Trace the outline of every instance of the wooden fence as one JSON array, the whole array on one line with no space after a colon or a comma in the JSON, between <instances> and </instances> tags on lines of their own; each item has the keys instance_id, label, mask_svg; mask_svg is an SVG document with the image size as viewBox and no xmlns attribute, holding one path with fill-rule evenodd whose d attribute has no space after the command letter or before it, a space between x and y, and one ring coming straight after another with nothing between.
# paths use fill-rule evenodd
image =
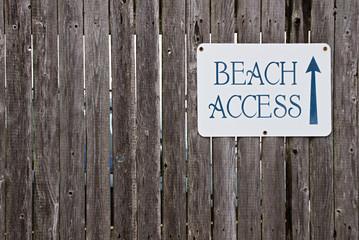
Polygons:
<instances>
[{"instance_id":1,"label":"wooden fence","mask_svg":"<svg viewBox=\"0 0 359 240\"><path fill-rule=\"evenodd\" d=\"M358 189L359 185L358 158L358 86L359 2L355 0L113 0L106 1L94 0L0 0L0 239L100 239L255 239L277 240L284 239L324 240L333 239L359 239ZM239 43L278 43L321 42L328 43L332 48L333 118L333 132L329 137L313 138L220 138L203 138L198 135L196 105L196 47L203 42L234 42L235 33ZM113 157L113 169L110 168L111 153ZM112 91L109 82L112 75Z\"/></svg>"}]
</instances>

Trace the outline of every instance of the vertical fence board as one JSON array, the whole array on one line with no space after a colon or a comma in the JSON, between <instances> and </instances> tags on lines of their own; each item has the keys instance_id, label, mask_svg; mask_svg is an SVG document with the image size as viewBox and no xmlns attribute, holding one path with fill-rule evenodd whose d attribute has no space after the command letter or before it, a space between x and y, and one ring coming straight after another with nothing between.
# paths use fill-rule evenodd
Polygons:
<instances>
[{"instance_id":1,"label":"vertical fence board","mask_svg":"<svg viewBox=\"0 0 359 240\"><path fill-rule=\"evenodd\" d=\"M60 169L61 173L60 188L60 235L61 239L85 239L85 192L84 159L84 107L83 52L83 0L74 1L70 0L58 2L59 25L59 77L60 99Z\"/></svg>"},{"instance_id":2,"label":"vertical fence board","mask_svg":"<svg viewBox=\"0 0 359 240\"><path fill-rule=\"evenodd\" d=\"M224 239L236 239L236 173L235 142L234 138L213 138L212 157L213 155L213 191L214 225L213 236L215 240ZM215 43L221 42L222 43L234 43L234 29L235 25L234 20L234 10L235 4L234 0L212 0L211 5L211 24L212 42Z\"/></svg>"},{"instance_id":3,"label":"vertical fence board","mask_svg":"<svg viewBox=\"0 0 359 240\"><path fill-rule=\"evenodd\" d=\"M310 231L309 226L310 222L309 201L309 138L301 137L303 138L287 138L286 181L286 233L287 239L310 239ZM294 43L304 43L308 42L308 34L310 14L309 9L309 2L301 0L293 0L287 1L286 12L288 26L287 29L287 42Z\"/></svg>"},{"instance_id":4,"label":"vertical fence board","mask_svg":"<svg viewBox=\"0 0 359 240\"><path fill-rule=\"evenodd\" d=\"M111 28L112 88L112 96L113 102L112 106L113 118L113 178L114 214L114 238L129 239L137 239L137 214L136 159L136 127L135 104L135 86L134 45L133 36L134 32L133 11L133 0L125 2L111 0Z\"/></svg>"},{"instance_id":5,"label":"vertical fence board","mask_svg":"<svg viewBox=\"0 0 359 240\"><path fill-rule=\"evenodd\" d=\"M32 231L32 139L31 130L32 126L31 111L32 100L31 79L31 16L30 1L8 0L5 3L7 49L6 47L7 97L7 133L6 154L7 168L6 197L6 226L8 239L31 239Z\"/></svg>"},{"instance_id":6,"label":"vertical fence board","mask_svg":"<svg viewBox=\"0 0 359 240\"><path fill-rule=\"evenodd\" d=\"M261 220L260 197L260 138L238 138L238 171L237 175L238 197L238 239L261 239ZM239 0L237 7L238 8L237 15L238 41L240 43L258 43L260 39L260 23L261 2L258 0Z\"/></svg>"},{"instance_id":7,"label":"vertical fence board","mask_svg":"<svg viewBox=\"0 0 359 240\"><path fill-rule=\"evenodd\" d=\"M358 34L358 8L359 6L358 1L344 0L336 0L337 12L335 19L335 34L334 79L333 85L335 90L334 95L334 127L333 131L334 137L334 174L335 230L337 239L358 239L358 179L358 111L357 107L358 87Z\"/></svg>"},{"instance_id":8,"label":"vertical fence board","mask_svg":"<svg viewBox=\"0 0 359 240\"><path fill-rule=\"evenodd\" d=\"M137 136L138 140L137 151L137 171L138 205L138 239L160 239L160 219L160 120L159 71L159 5L158 1L153 0L151 1L138 1L136 5L136 32L137 36L136 41L137 48L136 57L137 98Z\"/></svg>"},{"instance_id":9,"label":"vertical fence board","mask_svg":"<svg viewBox=\"0 0 359 240\"><path fill-rule=\"evenodd\" d=\"M180 0L174 1L164 0L162 3L162 34L163 38L162 53L162 97L163 101L162 106L162 134L163 151L162 155L163 185L163 239L169 239L171 238L182 239L186 238L186 157L185 134L185 0Z\"/></svg>"},{"instance_id":10,"label":"vertical fence board","mask_svg":"<svg viewBox=\"0 0 359 240\"><path fill-rule=\"evenodd\" d=\"M109 80L109 41L108 37L109 31L109 10L108 1L88 0L84 2L85 16L84 14L85 41L85 64L86 106L86 205L86 239L110 239L110 213L111 209L110 204L110 141Z\"/></svg>"},{"instance_id":11,"label":"vertical fence board","mask_svg":"<svg viewBox=\"0 0 359 240\"><path fill-rule=\"evenodd\" d=\"M59 115L58 92L58 80L57 29L57 5L56 1L49 2L42 0L34 0L32 6L33 56L34 96L34 158L34 230L36 239L58 239L59 215L59 123L58 119Z\"/></svg>"},{"instance_id":12,"label":"vertical fence board","mask_svg":"<svg viewBox=\"0 0 359 240\"><path fill-rule=\"evenodd\" d=\"M310 221L309 202L309 138L291 138L287 140L287 152L286 175L287 182L286 199L286 213L287 219L286 226L286 231L287 239L310 239L309 235L310 233L309 225Z\"/></svg>"},{"instance_id":13,"label":"vertical fence board","mask_svg":"<svg viewBox=\"0 0 359 240\"><path fill-rule=\"evenodd\" d=\"M5 238L5 197L6 199L5 192L5 174L6 174L5 170L6 166L5 157L5 144L6 140L5 117L6 106L5 101L5 41L4 10L4 1L0 0L0 21L1 19L0 26L0 238Z\"/></svg>"},{"instance_id":14,"label":"vertical fence board","mask_svg":"<svg viewBox=\"0 0 359 240\"><path fill-rule=\"evenodd\" d=\"M188 181L188 239L210 239L211 235L211 174L210 151L210 139L201 137L198 133L197 116L197 48L200 43L209 43L210 21L210 1L194 0L187 2L187 80L187 132L188 150L187 157L188 165L187 169Z\"/></svg>"},{"instance_id":15,"label":"vertical fence board","mask_svg":"<svg viewBox=\"0 0 359 240\"><path fill-rule=\"evenodd\" d=\"M334 235L334 217L333 168L333 134L327 137L315 138L310 139L310 167L310 219L311 239L333 239ZM321 42L328 43L332 48L332 52L334 49L334 1L332 0L325 2L316 0L312 0L311 27L311 42Z\"/></svg>"},{"instance_id":16,"label":"vertical fence board","mask_svg":"<svg viewBox=\"0 0 359 240\"><path fill-rule=\"evenodd\" d=\"M264 137L262 148L263 184L262 191L263 197L262 201L263 205L263 222L262 235L263 239L276 239L280 240L285 238L285 190L284 167L284 161L285 157L284 150L284 138L268 138ZM262 3L262 25L263 43L284 43L285 19L285 2L284 0L273 2L275 1L263 0ZM263 129L264 132L267 129Z\"/></svg>"}]
</instances>

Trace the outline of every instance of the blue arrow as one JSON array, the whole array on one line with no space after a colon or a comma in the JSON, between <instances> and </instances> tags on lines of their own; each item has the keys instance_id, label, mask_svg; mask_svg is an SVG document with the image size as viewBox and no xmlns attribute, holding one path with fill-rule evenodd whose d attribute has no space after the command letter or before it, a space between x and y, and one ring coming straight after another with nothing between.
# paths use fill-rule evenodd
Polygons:
<instances>
[{"instance_id":1,"label":"blue arrow","mask_svg":"<svg viewBox=\"0 0 359 240\"><path fill-rule=\"evenodd\" d=\"M311 72L311 86L310 105L310 125L314 125L318 124L317 104L316 87L315 71L320 73L320 70L314 57L313 57L310 63L306 72L306 73Z\"/></svg>"}]
</instances>

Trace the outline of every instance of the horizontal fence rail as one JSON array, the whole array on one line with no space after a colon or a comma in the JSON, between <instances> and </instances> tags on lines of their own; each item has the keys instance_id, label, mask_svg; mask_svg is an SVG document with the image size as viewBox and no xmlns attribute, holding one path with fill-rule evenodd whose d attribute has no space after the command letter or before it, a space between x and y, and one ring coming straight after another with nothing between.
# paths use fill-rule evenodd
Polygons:
<instances>
[{"instance_id":1,"label":"horizontal fence rail","mask_svg":"<svg viewBox=\"0 0 359 240\"><path fill-rule=\"evenodd\" d=\"M0 104L0 239L241 239L295 240L359 239L358 183L358 97L359 3L355 0L283 0L279 1L259 0L151 0L145 1L123 0L118 1L76 0L47 1L43 0L0 0ZM328 43L332 52L332 86L333 132L327 137L260 137L205 138L199 135L197 124L197 47L202 43Z\"/></svg>"}]
</instances>

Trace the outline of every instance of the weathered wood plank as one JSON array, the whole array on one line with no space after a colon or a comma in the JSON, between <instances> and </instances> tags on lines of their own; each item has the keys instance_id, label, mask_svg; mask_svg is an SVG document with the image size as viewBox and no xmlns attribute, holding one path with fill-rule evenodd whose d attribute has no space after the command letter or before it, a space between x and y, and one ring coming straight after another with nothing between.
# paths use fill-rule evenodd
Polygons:
<instances>
[{"instance_id":1,"label":"weathered wood plank","mask_svg":"<svg viewBox=\"0 0 359 240\"><path fill-rule=\"evenodd\" d=\"M31 79L31 16L30 1L10 0L5 1L6 39L7 43L6 54L7 92L7 133L6 154L7 168L6 197L6 227L8 239L31 239L32 231L32 139L31 130L32 126L31 111L32 100Z\"/></svg>"},{"instance_id":2,"label":"weathered wood plank","mask_svg":"<svg viewBox=\"0 0 359 240\"><path fill-rule=\"evenodd\" d=\"M163 239L172 239L170 238L182 239L186 238L186 157L185 134L185 0L180 0L174 1L164 0L162 4L162 86L162 140L163 146L162 150L163 190Z\"/></svg>"},{"instance_id":3,"label":"weathered wood plank","mask_svg":"<svg viewBox=\"0 0 359 240\"><path fill-rule=\"evenodd\" d=\"M310 239L310 231L309 226L310 222L309 201L309 138L289 138L287 141L287 151L286 174L287 187L286 188L286 216L287 220L286 225L286 231L287 239Z\"/></svg>"},{"instance_id":4,"label":"weathered wood plank","mask_svg":"<svg viewBox=\"0 0 359 240\"><path fill-rule=\"evenodd\" d=\"M284 149L284 138L268 138L264 137L262 145L262 177L262 205L263 212L262 239L285 239L285 190L284 167L285 154ZM285 19L285 0L278 1L262 0L262 29L263 43L284 43Z\"/></svg>"},{"instance_id":5,"label":"weathered wood plank","mask_svg":"<svg viewBox=\"0 0 359 240\"><path fill-rule=\"evenodd\" d=\"M310 219L311 239L334 239L334 217L333 168L333 134L327 137L310 139L310 149L309 147L310 159ZM324 42L332 46L332 52L334 49L334 0L323 2L324 1L312 0L311 27L311 42Z\"/></svg>"},{"instance_id":6,"label":"weathered wood plank","mask_svg":"<svg viewBox=\"0 0 359 240\"><path fill-rule=\"evenodd\" d=\"M187 157L188 165L187 169L188 183L188 239L210 239L211 235L211 173L210 150L210 139L201 137L198 133L197 116L197 48L200 43L208 43L210 40L209 36L210 28L210 1L197 0L187 1L187 60L187 134L188 148Z\"/></svg>"},{"instance_id":7,"label":"weathered wood plank","mask_svg":"<svg viewBox=\"0 0 359 240\"><path fill-rule=\"evenodd\" d=\"M136 156L136 127L135 104L135 88L134 43L133 38L134 34L133 5L133 0L123 2L111 0L110 4L111 18L111 27L112 89L113 135L113 167L114 224L114 233L115 238L126 239L137 239L137 207Z\"/></svg>"},{"instance_id":8,"label":"weathered wood plank","mask_svg":"<svg viewBox=\"0 0 359 240\"><path fill-rule=\"evenodd\" d=\"M83 1L79 0L76 1L70 0L58 2L59 36L59 76L60 98L60 169L61 173L60 188L60 235L61 239L85 239L85 208L84 143L84 104L83 53Z\"/></svg>"},{"instance_id":9,"label":"weathered wood plank","mask_svg":"<svg viewBox=\"0 0 359 240\"><path fill-rule=\"evenodd\" d=\"M136 53L137 101L137 136L138 140L137 151L137 169L138 207L138 239L160 239L161 235L160 226L161 222L160 215L160 119L159 64L159 3L155 0L149 1L138 1L136 5L136 43L137 49Z\"/></svg>"},{"instance_id":10,"label":"weathered wood plank","mask_svg":"<svg viewBox=\"0 0 359 240\"><path fill-rule=\"evenodd\" d=\"M34 96L33 118L34 122L34 173L35 177L34 182L34 225L35 239L59 239L59 219L59 120L58 87L58 82L57 27L57 3L53 1L49 2L42 0L34 0L32 6L33 56Z\"/></svg>"},{"instance_id":11,"label":"weathered wood plank","mask_svg":"<svg viewBox=\"0 0 359 240\"><path fill-rule=\"evenodd\" d=\"M110 217L111 213L110 198L110 130L109 125L110 121L109 102L109 41L108 37L109 31L109 8L108 1L88 0L84 2L85 16L84 14L85 44L85 56L86 114L86 208L86 239L110 239Z\"/></svg>"},{"instance_id":12,"label":"weathered wood plank","mask_svg":"<svg viewBox=\"0 0 359 240\"><path fill-rule=\"evenodd\" d=\"M287 42L292 43L308 43L308 33L310 26L310 8L311 6L309 1L301 0L286 0L286 22L289 24L286 28L287 34Z\"/></svg>"},{"instance_id":13,"label":"weathered wood plank","mask_svg":"<svg viewBox=\"0 0 359 240\"><path fill-rule=\"evenodd\" d=\"M334 83L334 127L333 131L334 137L334 176L335 230L337 239L359 239L358 218L358 126L358 59L358 48L359 44L358 25L359 4L358 1L342 0L336 0L336 7L335 28Z\"/></svg>"},{"instance_id":14,"label":"weathered wood plank","mask_svg":"<svg viewBox=\"0 0 359 240\"><path fill-rule=\"evenodd\" d=\"M261 222L260 199L260 138L239 138L238 141L238 209L238 239L261 239Z\"/></svg>"},{"instance_id":15,"label":"weathered wood plank","mask_svg":"<svg viewBox=\"0 0 359 240\"><path fill-rule=\"evenodd\" d=\"M286 233L287 239L310 239L310 231L309 227L310 223L309 200L309 138L303 138L287 138L286 169L286 223ZM294 43L304 43L308 42L308 34L310 15L310 6L308 1L298 0L287 1L287 13L286 13L288 25L287 30L287 42Z\"/></svg>"},{"instance_id":16,"label":"weathered wood plank","mask_svg":"<svg viewBox=\"0 0 359 240\"><path fill-rule=\"evenodd\" d=\"M214 224L213 235L214 239L236 239L236 175L235 140L234 138L213 138L212 156L213 158L213 192ZM234 10L235 4L233 0L212 0L211 7L211 24L212 42L216 43L220 42L223 43L227 42L234 43Z\"/></svg>"},{"instance_id":17,"label":"weathered wood plank","mask_svg":"<svg viewBox=\"0 0 359 240\"><path fill-rule=\"evenodd\" d=\"M6 185L5 184L5 174L6 174L5 170L6 166L5 157L6 130L5 123L5 115L6 107L5 100L6 102L5 93L5 40L4 9L4 1L0 0L0 17L1 21L0 26L0 237L5 239L5 214L6 216L5 209L6 204L5 201L6 197L5 192Z\"/></svg>"},{"instance_id":18,"label":"weathered wood plank","mask_svg":"<svg viewBox=\"0 0 359 240\"><path fill-rule=\"evenodd\" d=\"M238 138L238 168L237 179L238 219L238 239L261 239L261 226L260 191L260 138ZM260 6L261 2L258 0L239 0L237 7L237 17L238 39L238 43L258 43L260 39L260 13L261 11Z\"/></svg>"}]
</instances>

